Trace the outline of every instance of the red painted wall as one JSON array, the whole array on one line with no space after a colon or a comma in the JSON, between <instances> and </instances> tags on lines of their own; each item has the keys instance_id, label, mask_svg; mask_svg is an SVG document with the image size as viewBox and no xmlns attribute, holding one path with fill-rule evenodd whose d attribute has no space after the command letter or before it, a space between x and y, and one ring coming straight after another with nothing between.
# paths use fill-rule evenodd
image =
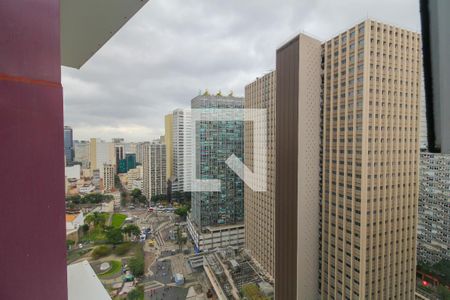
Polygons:
<instances>
[{"instance_id":1,"label":"red painted wall","mask_svg":"<svg viewBox=\"0 0 450 300\"><path fill-rule=\"evenodd\" d=\"M28 299L63 300L67 299L67 288L65 250L64 181L63 120L63 105L61 81L60 50L59 0L0 0L0 213L0 299Z\"/></svg>"}]
</instances>

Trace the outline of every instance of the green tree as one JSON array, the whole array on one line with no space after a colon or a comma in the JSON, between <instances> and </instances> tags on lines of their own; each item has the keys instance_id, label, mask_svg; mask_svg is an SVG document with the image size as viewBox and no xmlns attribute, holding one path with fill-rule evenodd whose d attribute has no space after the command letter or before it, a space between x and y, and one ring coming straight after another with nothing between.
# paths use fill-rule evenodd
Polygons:
<instances>
[{"instance_id":1,"label":"green tree","mask_svg":"<svg viewBox=\"0 0 450 300\"><path fill-rule=\"evenodd\" d=\"M111 244L115 247L115 245L119 244L123 242L123 236L122 232L120 228L108 227L106 229L106 234L107 242Z\"/></svg>"},{"instance_id":2,"label":"green tree","mask_svg":"<svg viewBox=\"0 0 450 300\"><path fill-rule=\"evenodd\" d=\"M139 254L137 256L130 259L128 263L128 265L132 274L137 277L142 276L144 273L144 259L143 255Z\"/></svg>"},{"instance_id":3,"label":"green tree","mask_svg":"<svg viewBox=\"0 0 450 300\"><path fill-rule=\"evenodd\" d=\"M85 218L85 220L84 220L86 224L93 224L95 228L99 226L102 227L105 225L107 216L108 215L97 212L93 212L95 213L88 214Z\"/></svg>"},{"instance_id":4,"label":"green tree","mask_svg":"<svg viewBox=\"0 0 450 300\"><path fill-rule=\"evenodd\" d=\"M71 240L66 240L66 245L68 250L70 250L75 243L75 241Z\"/></svg>"},{"instance_id":5,"label":"green tree","mask_svg":"<svg viewBox=\"0 0 450 300\"><path fill-rule=\"evenodd\" d=\"M177 208L174 213L178 215L184 219L185 218L186 218L188 212L188 208L186 206L182 206L182 207Z\"/></svg>"},{"instance_id":6,"label":"green tree","mask_svg":"<svg viewBox=\"0 0 450 300\"><path fill-rule=\"evenodd\" d=\"M143 195L141 190L139 189L133 189L133 191L131 193L132 201L135 203L141 203L145 204L147 203L147 199L145 195Z\"/></svg>"},{"instance_id":7,"label":"green tree","mask_svg":"<svg viewBox=\"0 0 450 300\"><path fill-rule=\"evenodd\" d=\"M76 195L72 196L67 196L66 198L66 202L69 202L75 204L80 204L81 202L81 196L79 195Z\"/></svg>"},{"instance_id":8,"label":"green tree","mask_svg":"<svg viewBox=\"0 0 450 300\"><path fill-rule=\"evenodd\" d=\"M115 184L115 188L119 189L123 188L123 186L119 176L116 173L114 180Z\"/></svg>"},{"instance_id":9,"label":"green tree","mask_svg":"<svg viewBox=\"0 0 450 300\"><path fill-rule=\"evenodd\" d=\"M136 188L131 191L131 195L133 198L137 198L138 197L141 195L142 195L142 191L139 189Z\"/></svg>"},{"instance_id":10,"label":"green tree","mask_svg":"<svg viewBox=\"0 0 450 300\"><path fill-rule=\"evenodd\" d=\"M138 237L140 235L141 231L139 227L133 224L129 224L122 228L122 233L127 235L129 237L133 236Z\"/></svg>"},{"instance_id":11,"label":"green tree","mask_svg":"<svg viewBox=\"0 0 450 300\"><path fill-rule=\"evenodd\" d=\"M83 233L86 234L89 230L89 225L87 224L83 224L81 227Z\"/></svg>"},{"instance_id":12,"label":"green tree","mask_svg":"<svg viewBox=\"0 0 450 300\"><path fill-rule=\"evenodd\" d=\"M155 195L151 197L151 202L160 202L166 199L167 197L166 195L162 194L160 195Z\"/></svg>"},{"instance_id":13,"label":"green tree","mask_svg":"<svg viewBox=\"0 0 450 300\"><path fill-rule=\"evenodd\" d=\"M111 254L111 252L112 252L110 247L105 245L103 245L96 247L92 252L91 256L93 257L91 258L98 259L102 257L105 257Z\"/></svg>"},{"instance_id":14,"label":"green tree","mask_svg":"<svg viewBox=\"0 0 450 300\"><path fill-rule=\"evenodd\" d=\"M129 293L128 292L127 299L128 300L143 300L144 298L144 290L142 286L138 286Z\"/></svg>"},{"instance_id":15,"label":"green tree","mask_svg":"<svg viewBox=\"0 0 450 300\"><path fill-rule=\"evenodd\" d=\"M450 291L446 286L440 285L439 285L437 289L437 291L440 297L444 300L450 300Z\"/></svg>"},{"instance_id":16,"label":"green tree","mask_svg":"<svg viewBox=\"0 0 450 300\"><path fill-rule=\"evenodd\" d=\"M143 195L141 195L137 198L137 202L144 204L147 204L148 203L147 198L146 196L142 194Z\"/></svg>"},{"instance_id":17,"label":"green tree","mask_svg":"<svg viewBox=\"0 0 450 300\"><path fill-rule=\"evenodd\" d=\"M121 198L120 203L121 207L125 207L127 204L126 197L122 197L121 195Z\"/></svg>"},{"instance_id":18,"label":"green tree","mask_svg":"<svg viewBox=\"0 0 450 300\"><path fill-rule=\"evenodd\" d=\"M86 203L97 204L104 202L110 199L111 195L105 195L98 193L92 193L84 196L82 200L82 203Z\"/></svg>"}]
</instances>

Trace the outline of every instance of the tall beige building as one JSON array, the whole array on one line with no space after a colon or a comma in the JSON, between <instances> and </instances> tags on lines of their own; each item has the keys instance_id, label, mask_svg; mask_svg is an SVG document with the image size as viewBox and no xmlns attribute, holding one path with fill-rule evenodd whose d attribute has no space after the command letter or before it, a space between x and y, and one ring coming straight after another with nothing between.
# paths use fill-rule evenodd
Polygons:
<instances>
[{"instance_id":1,"label":"tall beige building","mask_svg":"<svg viewBox=\"0 0 450 300\"><path fill-rule=\"evenodd\" d=\"M321 114L320 109L321 83L321 42L304 34L300 34L277 50L276 65L276 134L275 233L275 299L303 299L307 300L318 299L319 241L320 133Z\"/></svg>"},{"instance_id":2,"label":"tall beige building","mask_svg":"<svg viewBox=\"0 0 450 300\"><path fill-rule=\"evenodd\" d=\"M367 20L342 33L323 44L323 101L321 219L321 252L320 291L322 299L414 299L415 283L418 182L420 86L421 72L421 45L420 34L371 20Z\"/></svg>"},{"instance_id":3,"label":"tall beige building","mask_svg":"<svg viewBox=\"0 0 450 300\"><path fill-rule=\"evenodd\" d=\"M167 114L165 117L165 129L164 142L166 146L166 179L169 179L173 174L173 114Z\"/></svg>"},{"instance_id":4,"label":"tall beige building","mask_svg":"<svg viewBox=\"0 0 450 300\"><path fill-rule=\"evenodd\" d=\"M245 184L244 193L245 235L245 248L256 262L266 273L273 280L275 273L275 163L275 152L276 142L275 138L276 106L276 72L273 71L256 80L245 87L245 109L266 109L267 119L267 135L266 139L267 143L267 188L265 192L255 192ZM244 127L244 160L246 166L253 170L254 164L254 149L253 145L254 131L255 126L262 126L254 123L247 122Z\"/></svg>"},{"instance_id":5,"label":"tall beige building","mask_svg":"<svg viewBox=\"0 0 450 300\"><path fill-rule=\"evenodd\" d=\"M143 147L143 193L147 198L150 202L151 196L166 194L166 145L155 141L150 143L145 143Z\"/></svg>"}]
</instances>

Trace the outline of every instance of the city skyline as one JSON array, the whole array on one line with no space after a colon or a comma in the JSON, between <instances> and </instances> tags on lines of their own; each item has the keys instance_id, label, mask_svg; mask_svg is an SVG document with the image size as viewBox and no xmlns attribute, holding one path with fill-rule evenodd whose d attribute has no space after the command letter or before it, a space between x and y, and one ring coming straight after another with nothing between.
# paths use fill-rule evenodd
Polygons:
<instances>
[{"instance_id":1,"label":"city skyline","mask_svg":"<svg viewBox=\"0 0 450 300\"><path fill-rule=\"evenodd\" d=\"M191 99L207 89L212 95L221 90L224 94L233 89L235 96L243 96L245 84L275 68L274 51L298 32L315 32L314 37L324 41L351 25L356 24L367 17L405 28L419 31L419 15L418 2L402 1L363 2L356 5L344 5L335 1L319 1L309 4L287 1L280 5L277 1L248 1L244 4L233 1L226 4L216 1L184 3L156 1L139 12L82 70L62 69L62 79L64 86L65 124L73 127L75 140L87 140L91 137L98 137L107 140L119 135L130 141L150 141L160 136L164 130L164 116L175 108L188 108ZM173 17L174 6L191 7L187 12ZM252 23L244 25L247 15L252 15ZM268 29L261 31L261 22ZM181 38L189 43L177 43ZM214 51L205 51L201 49L214 49ZM163 35L158 29L164 29ZM199 17L205 15L209 18Z\"/></svg>"},{"instance_id":2,"label":"city skyline","mask_svg":"<svg viewBox=\"0 0 450 300\"><path fill-rule=\"evenodd\" d=\"M0 71L3 155L3 219L8 226L1 234L3 265L1 299L116 300L210 299L225 300L395 299L450 300L450 130L450 62L450 0L244 0L169 0L91 1L47 0L31 1L3 0L0 6L2 29Z\"/></svg>"}]
</instances>

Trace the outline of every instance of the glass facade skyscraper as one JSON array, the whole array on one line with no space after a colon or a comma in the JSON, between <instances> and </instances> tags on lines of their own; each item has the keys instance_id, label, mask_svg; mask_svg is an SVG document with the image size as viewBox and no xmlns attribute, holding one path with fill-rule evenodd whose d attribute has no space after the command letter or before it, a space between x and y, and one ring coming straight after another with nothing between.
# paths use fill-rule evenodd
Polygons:
<instances>
[{"instance_id":1,"label":"glass facade skyscraper","mask_svg":"<svg viewBox=\"0 0 450 300\"><path fill-rule=\"evenodd\" d=\"M131 169L137 168L136 167L136 154L134 153L126 153L124 159L120 159L118 163L118 173L126 173Z\"/></svg>"},{"instance_id":2,"label":"glass facade skyscraper","mask_svg":"<svg viewBox=\"0 0 450 300\"><path fill-rule=\"evenodd\" d=\"M221 192L192 192L192 221L201 231L207 226L232 225L244 222L244 182L226 165L225 161L233 154L243 161L244 145L244 121L197 121L195 129L195 160L192 162L196 164L196 179L218 179L221 183ZM201 95L191 100L191 109L204 109L208 110L223 109L244 109L244 99L231 96L219 96Z\"/></svg>"}]
</instances>

